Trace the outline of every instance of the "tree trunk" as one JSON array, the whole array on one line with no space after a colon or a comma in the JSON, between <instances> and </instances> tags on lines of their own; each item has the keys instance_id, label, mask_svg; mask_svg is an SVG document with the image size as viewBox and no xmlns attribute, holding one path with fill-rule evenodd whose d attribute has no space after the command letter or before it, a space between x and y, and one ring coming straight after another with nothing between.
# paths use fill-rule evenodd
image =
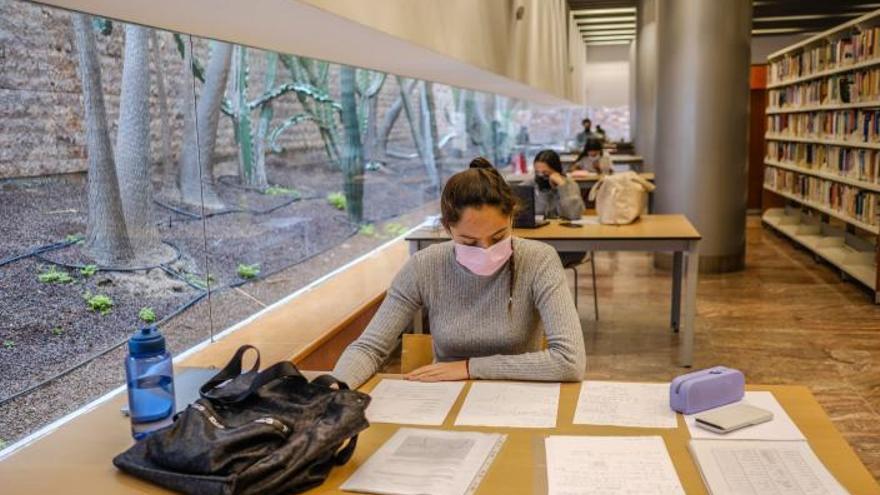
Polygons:
<instances>
[{"instance_id":1,"label":"tree trunk","mask_svg":"<svg viewBox=\"0 0 880 495\"><path fill-rule=\"evenodd\" d=\"M359 223L363 220L363 203L364 171L363 152L357 112L357 104L355 94L355 68L348 66L340 66L340 91L342 111L341 117L344 133L343 161L344 187L349 218L352 222Z\"/></svg>"},{"instance_id":2,"label":"tree trunk","mask_svg":"<svg viewBox=\"0 0 880 495\"><path fill-rule=\"evenodd\" d=\"M129 262L133 257L133 252L128 238L108 131L98 55L92 27L91 17L83 14L71 14L84 102L88 161L88 224L83 251L100 265L108 266Z\"/></svg>"},{"instance_id":3,"label":"tree trunk","mask_svg":"<svg viewBox=\"0 0 880 495\"><path fill-rule=\"evenodd\" d=\"M387 156L388 144L391 132L403 108L403 95L409 95L415 86L415 81L406 81L402 84L406 85L401 93L386 112L382 125L379 131L379 145L383 153ZM398 81L400 84L400 77Z\"/></svg>"},{"instance_id":4,"label":"tree trunk","mask_svg":"<svg viewBox=\"0 0 880 495\"><path fill-rule=\"evenodd\" d=\"M423 118L426 122L424 135L426 140L426 146L431 148L431 154L439 185L439 179L442 175L441 172L440 155L441 151L439 145L440 137L438 132L436 112L433 90L433 83L424 80L422 90L422 108Z\"/></svg>"},{"instance_id":5,"label":"tree trunk","mask_svg":"<svg viewBox=\"0 0 880 495\"><path fill-rule=\"evenodd\" d=\"M164 63L162 62L158 36L155 29L151 29L150 34L152 49L152 54L153 64L156 77L160 117L161 135L161 163L164 174L170 172L173 160L172 153L172 137L167 92L165 84L165 76Z\"/></svg>"},{"instance_id":6,"label":"tree trunk","mask_svg":"<svg viewBox=\"0 0 880 495\"><path fill-rule=\"evenodd\" d=\"M124 216L130 242L138 258L144 261L160 254L162 250L157 228L152 218L152 190L150 158L150 107L149 46L149 29L128 23L125 28L125 39L120 106L115 155L117 174Z\"/></svg>"},{"instance_id":7,"label":"tree trunk","mask_svg":"<svg viewBox=\"0 0 880 495\"><path fill-rule=\"evenodd\" d=\"M406 116L409 123L412 137L419 155L426 169L429 179L431 187L439 187L439 180L432 150L432 145L426 146L427 142L419 129L420 123L416 121L416 117L413 110L405 89L405 81L398 75L398 81L401 93L401 99ZM424 91L421 91L420 95L424 95Z\"/></svg>"},{"instance_id":8,"label":"tree trunk","mask_svg":"<svg viewBox=\"0 0 880 495\"><path fill-rule=\"evenodd\" d=\"M184 139L178 178L182 202L197 206L203 204L206 209L221 209L225 207L214 189L213 168L213 156L221 104L226 85L232 53L232 44L212 41L212 51L205 77L205 83L200 94L197 109L193 101L194 79L191 68L192 64L191 39L185 41L184 80L186 85L183 89L185 103L184 114ZM198 133L195 127L198 123Z\"/></svg>"},{"instance_id":9,"label":"tree trunk","mask_svg":"<svg viewBox=\"0 0 880 495\"><path fill-rule=\"evenodd\" d=\"M260 118L254 142L254 159L255 159L252 176L248 178L247 184L261 190L268 187L268 182L266 168L266 157L268 150L267 134L274 112L271 98L260 106ZM274 52L266 52L266 72L265 77L264 92L268 92L272 90L275 84L277 70L278 54Z\"/></svg>"}]
</instances>

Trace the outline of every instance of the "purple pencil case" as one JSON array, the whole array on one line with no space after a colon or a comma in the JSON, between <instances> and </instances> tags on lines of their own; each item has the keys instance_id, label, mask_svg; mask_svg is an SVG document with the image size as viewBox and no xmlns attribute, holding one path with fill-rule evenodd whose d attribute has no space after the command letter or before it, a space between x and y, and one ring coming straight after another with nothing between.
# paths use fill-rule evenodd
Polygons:
<instances>
[{"instance_id":1,"label":"purple pencil case","mask_svg":"<svg viewBox=\"0 0 880 495\"><path fill-rule=\"evenodd\" d=\"M745 377L739 370L718 366L714 367L689 373L677 377L670 383L670 407L675 411L685 414L691 414L714 408L741 400L744 395Z\"/></svg>"}]
</instances>

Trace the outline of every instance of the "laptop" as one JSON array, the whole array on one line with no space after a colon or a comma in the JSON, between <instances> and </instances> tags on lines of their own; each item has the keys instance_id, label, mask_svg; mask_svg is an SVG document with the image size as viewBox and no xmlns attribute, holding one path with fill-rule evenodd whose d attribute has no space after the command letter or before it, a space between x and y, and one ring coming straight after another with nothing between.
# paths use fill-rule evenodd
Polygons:
<instances>
[{"instance_id":1,"label":"laptop","mask_svg":"<svg viewBox=\"0 0 880 495\"><path fill-rule=\"evenodd\" d=\"M511 187L518 200L520 207L519 211L514 219L514 228L537 228L550 223L542 217L544 215L536 215L536 210L534 184L511 184Z\"/></svg>"}]
</instances>

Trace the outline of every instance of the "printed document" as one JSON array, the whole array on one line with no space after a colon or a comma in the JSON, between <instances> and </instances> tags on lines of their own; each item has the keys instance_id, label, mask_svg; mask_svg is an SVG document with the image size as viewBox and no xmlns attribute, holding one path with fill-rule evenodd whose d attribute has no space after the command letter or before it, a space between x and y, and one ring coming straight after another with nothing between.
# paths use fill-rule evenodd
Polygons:
<instances>
[{"instance_id":1,"label":"printed document","mask_svg":"<svg viewBox=\"0 0 880 495\"><path fill-rule=\"evenodd\" d=\"M676 413L669 407L669 383L637 383L598 381L584 381L581 386L573 423L630 427L663 428L677 428Z\"/></svg>"},{"instance_id":2,"label":"printed document","mask_svg":"<svg viewBox=\"0 0 880 495\"><path fill-rule=\"evenodd\" d=\"M661 495L684 495L684 491L662 438L657 436L621 437L569 436L550 436L545 441L547 461L548 495L607 495L616 494Z\"/></svg>"},{"instance_id":3,"label":"printed document","mask_svg":"<svg viewBox=\"0 0 880 495\"><path fill-rule=\"evenodd\" d=\"M366 411L367 419L372 423L388 423L418 425L442 425L464 386L464 382L423 382L389 379L384 379L369 393L372 399Z\"/></svg>"},{"instance_id":4,"label":"printed document","mask_svg":"<svg viewBox=\"0 0 880 495\"><path fill-rule=\"evenodd\" d=\"M538 428L552 428L556 426L560 389L560 383L487 382L473 382L455 422L455 426L482 426Z\"/></svg>"},{"instance_id":5,"label":"printed document","mask_svg":"<svg viewBox=\"0 0 880 495\"><path fill-rule=\"evenodd\" d=\"M689 447L711 495L761 495L768 494L791 495L807 494L814 495L840 495L848 493L828 471L810 448L806 441L738 441L716 440L691 440Z\"/></svg>"},{"instance_id":6,"label":"printed document","mask_svg":"<svg viewBox=\"0 0 880 495\"><path fill-rule=\"evenodd\" d=\"M464 495L476 488L503 443L505 436L501 434L401 428L361 466L351 476L340 488L345 491L350 491L389 495Z\"/></svg>"}]
</instances>

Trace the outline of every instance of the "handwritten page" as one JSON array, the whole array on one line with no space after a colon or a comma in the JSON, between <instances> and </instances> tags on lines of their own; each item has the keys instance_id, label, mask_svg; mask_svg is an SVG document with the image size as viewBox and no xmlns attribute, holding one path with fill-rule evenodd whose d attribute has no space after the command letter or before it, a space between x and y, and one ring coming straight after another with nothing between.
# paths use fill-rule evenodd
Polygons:
<instances>
[{"instance_id":1,"label":"handwritten page","mask_svg":"<svg viewBox=\"0 0 880 495\"><path fill-rule=\"evenodd\" d=\"M623 494L656 495L681 495L685 494L661 436L620 437L570 436L549 436L545 441L547 461L548 495L600 495Z\"/></svg>"},{"instance_id":2,"label":"handwritten page","mask_svg":"<svg viewBox=\"0 0 880 495\"><path fill-rule=\"evenodd\" d=\"M585 424L655 428L677 428L676 413L669 408L669 383L640 383L593 381L586 381L582 383L573 421L574 424Z\"/></svg>"},{"instance_id":3,"label":"handwritten page","mask_svg":"<svg viewBox=\"0 0 880 495\"><path fill-rule=\"evenodd\" d=\"M768 422L747 427L724 434L715 433L702 428L696 425L695 416L701 413L684 416L692 439L702 439L745 440L805 440L804 436L790 418L771 392L765 391L747 391L744 398L741 402L765 409L773 413L773 419ZM740 402L723 406L721 407L729 407Z\"/></svg>"},{"instance_id":4,"label":"handwritten page","mask_svg":"<svg viewBox=\"0 0 880 495\"><path fill-rule=\"evenodd\" d=\"M464 386L464 382L438 382L434 383L387 379L383 379L373 390L370 394L372 399L366 411L367 419L372 423L388 423L418 425L442 425L447 415L454 404Z\"/></svg>"},{"instance_id":5,"label":"handwritten page","mask_svg":"<svg viewBox=\"0 0 880 495\"><path fill-rule=\"evenodd\" d=\"M691 440L689 447L711 495L759 495L768 494L793 495L797 494L826 495L847 494L846 490L841 486L816 456L805 441L761 441Z\"/></svg>"},{"instance_id":6,"label":"handwritten page","mask_svg":"<svg viewBox=\"0 0 880 495\"><path fill-rule=\"evenodd\" d=\"M556 426L560 387L559 383L485 382L473 382L468 394L455 422L456 426L484 426L538 428L552 428Z\"/></svg>"},{"instance_id":7,"label":"handwritten page","mask_svg":"<svg viewBox=\"0 0 880 495\"><path fill-rule=\"evenodd\" d=\"M401 428L343 483L341 490L390 495L463 495L476 487L504 442L505 436L500 434Z\"/></svg>"}]
</instances>

